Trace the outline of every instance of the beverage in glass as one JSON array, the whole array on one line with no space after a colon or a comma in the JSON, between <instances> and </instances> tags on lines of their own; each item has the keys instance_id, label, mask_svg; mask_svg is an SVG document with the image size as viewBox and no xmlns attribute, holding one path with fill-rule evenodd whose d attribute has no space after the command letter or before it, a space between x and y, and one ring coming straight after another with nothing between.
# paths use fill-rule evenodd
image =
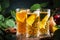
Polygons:
<instances>
[{"instance_id":1,"label":"beverage in glass","mask_svg":"<svg viewBox=\"0 0 60 40\"><path fill-rule=\"evenodd\" d=\"M16 18L17 30L17 35L16 33L17 37L17 40L23 40L24 37L25 39L26 33L26 17L27 13L26 10L19 10L21 11L17 11L16 14Z\"/></svg>"},{"instance_id":2,"label":"beverage in glass","mask_svg":"<svg viewBox=\"0 0 60 40\"><path fill-rule=\"evenodd\" d=\"M39 22L39 13L35 12L31 13L27 13L26 26L27 26L26 30L27 28L26 34L27 40L38 40L38 32L39 26L38 28Z\"/></svg>"},{"instance_id":3,"label":"beverage in glass","mask_svg":"<svg viewBox=\"0 0 60 40\"><path fill-rule=\"evenodd\" d=\"M39 29L40 33L39 31L40 36L39 34L40 38L41 38L50 36L49 27L49 21L48 20L50 16L50 9L41 9L40 12L40 22Z\"/></svg>"}]
</instances>

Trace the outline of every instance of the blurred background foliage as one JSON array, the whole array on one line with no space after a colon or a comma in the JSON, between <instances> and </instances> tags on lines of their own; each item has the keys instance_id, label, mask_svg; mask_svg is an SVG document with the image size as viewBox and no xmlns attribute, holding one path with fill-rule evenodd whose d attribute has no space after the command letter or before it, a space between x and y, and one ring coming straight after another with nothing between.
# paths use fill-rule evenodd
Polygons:
<instances>
[{"instance_id":1,"label":"blurred background foliage","mask_svg":"<svg viewBox=\"0 0 60 40\"><path fill-rule=\"evenodd\" d=\"M10 0L0 0L0 28L4 29L10 27L14 27L15 25L15 10L6 10L9 8L10 4Z\"/></svg>"}]
</instances>

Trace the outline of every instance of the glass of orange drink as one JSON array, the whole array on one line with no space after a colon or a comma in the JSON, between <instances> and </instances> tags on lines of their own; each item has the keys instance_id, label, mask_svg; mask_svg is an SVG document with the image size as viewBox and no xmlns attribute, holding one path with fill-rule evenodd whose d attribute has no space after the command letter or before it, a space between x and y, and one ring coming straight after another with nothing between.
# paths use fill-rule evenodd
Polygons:
<instances>
[{"instance_id":1,"label":"glass of orange drink","mask_svg":"<svg viewBox=\"0 0 60 40\"><path fill-rule=\"evenodd\" d=\"M26 10L19 10L21 11L17 10L16 13L16 18L17 30L17 40L23 40L25 38L26 34L26 18L27 14Z\"/></svg>"}]
</instances>

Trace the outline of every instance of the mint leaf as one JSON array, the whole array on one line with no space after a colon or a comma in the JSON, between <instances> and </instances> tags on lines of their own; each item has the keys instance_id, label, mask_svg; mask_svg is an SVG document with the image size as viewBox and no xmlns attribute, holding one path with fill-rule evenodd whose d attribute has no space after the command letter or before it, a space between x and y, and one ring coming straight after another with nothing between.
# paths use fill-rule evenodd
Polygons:
<instances>
[{"instance_id":1,"label":"mint leaf","mask_svg":"<svg viewBox=\"0 0 60 40\"><path fill-rule=\"evenodd\" d=\"M15 24L14 20L10 19L9 19L7 20L6 21L6 25L10 27L14 27L15 25Z\"/></svg>"},{"instance_id":2,"label":"mint leaf","mask_svg":"<svg viewBox=\"0 0 60 40\"><path fill-rule=\"evenodd\" d=\"M40 9L41 8L40 4L35 4L31 6L30 10L33 11L37 9Z\"/></svg>"},{"instance_id":3,"label":"mint leaf","mask_svg":"<svg viewBox=\"0 0 60 40\"><path fill-rule=\"evenodd\" d=\"M36 4L32 5L30 9L32 11L39 9L42 9L42 7L46 7L48 3L47 1L46 3Z\"/></svg>"}]
</instances>

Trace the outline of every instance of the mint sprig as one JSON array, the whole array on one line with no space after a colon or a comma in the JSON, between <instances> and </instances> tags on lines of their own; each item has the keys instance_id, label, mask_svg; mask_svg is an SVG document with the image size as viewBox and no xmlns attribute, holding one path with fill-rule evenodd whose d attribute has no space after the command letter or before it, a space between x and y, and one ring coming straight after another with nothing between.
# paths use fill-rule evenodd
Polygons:
<instances>
[{"instance_id":1,"label":"mint sprig","mask_svg":"<svg viewBox=\"0 0 60 40\"><path fill-rule=\"evenodd\" d=\"M38 4L33 4L30 9L32 11L39 9L42 9L42 7L46 7L48 3L48 2L44 3Z\"/></svg>"}]
</instances>

